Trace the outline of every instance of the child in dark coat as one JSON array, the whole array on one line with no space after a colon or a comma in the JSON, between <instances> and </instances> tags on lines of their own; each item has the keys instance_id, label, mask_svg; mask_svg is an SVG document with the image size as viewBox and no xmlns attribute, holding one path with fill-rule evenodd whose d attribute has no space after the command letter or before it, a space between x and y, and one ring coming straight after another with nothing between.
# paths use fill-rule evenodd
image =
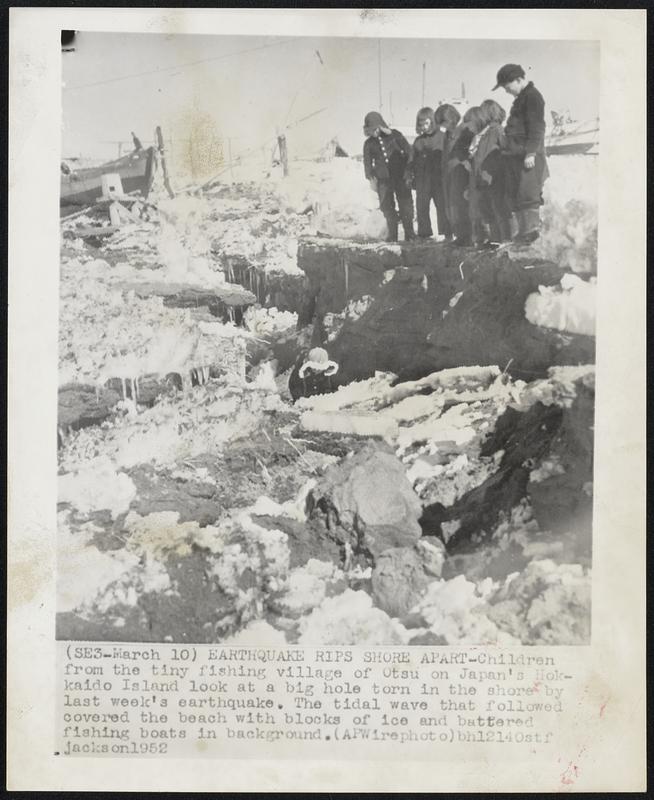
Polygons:
<instances>
[{"instance_id":1,"label":"child in dark coat","mask_svg":"<svg viewBox=\"0 0 654 800\"><path fill-rule=\"evenodd\" d=\"M506 64L498 71L495 89L502 87L515 98L505 127L504 168L507 201L518 222L516 241L527 244L535 240L539 235L543 185L549 173L545 155L545 105L543 97L531 81L527 81L523 68L516 64Z\"/></svg>"},{"instance_id":2,"label":"child in dark coat","mask_svg":"<svg viewBox=\"0 0 654 800\"><path fill-rule=\"evenodd\" d=\"M471 169L471 180L470 189L471 205L477 213L480 223L476 238L477 244L481 246L510 241L511 237L510 224L510 211L506 203L502 151L504 144L504 135L502 124L506 116L503 108L493 100L485 100L480 106L483 128L472 140L469 150Z\"/></svg>"},{"instance_id":3,"label":"child in dark coat","mask_svg":"<svg viewBox=\"0 0 654 800\"><path fill-rule=\"evenodd\" d=\"M363 154L365 175L378 195L380 208L385 217L388 229L387 241L398 241L398 213L404 229L405 240L415 239L413 224L413 200L411 190L406 181L406 170L411 154L410 146L405 138L398 130L389 128L379 112L369 112L364 119L364 134L368 137L364 143Z\"/></svg>"},{"instance_id":4,"label":"child in dark coat","mask_svg":"<svg viewBox=\"0 0 654 800\"><path fill-rule=\"evenodd\" d=\"M460 114L455 107L449 104L442 104L435 110L434 119L437 129L443 134L442 149L440 156L440 162L437 166L437 197L436 201L438 229L439 233L449 240L452 236L452 230L447 213L447 189L446 182L447 162L453 142L453 135L461 118Z\"/></svg>"},{"instance_id":5,"label":"child in dark coat","mask_svg":"<svg viewBox=\"0 0 654 800\"><path fill-rule=\"evenodd\" d=\"M289 377L288 388L294 403L300 397L308 397L320 394L327 394L335 391L337 387L337 380L333 377L340 367L335 361L330 361L327 351L320 347L316 347L299 356Z\"/></svg>"},{"instance_id":6,"label":"child in dark coat","mask_svg":"<svg viewBox=\"0 0 654 800\"><path fill-rule=\"evenodd\" d=\"M469 148L473 138L483 127L483 121L479 107L472 107L466 112L461 123L453 133L452 144L448 151L445 180L447 188L446 194L447 214L455 237L454 244L458 246L470 246L472 242L472 228L471 209L469 201L469 194L471 166L469 160ZM472 213L476 216L476 209L473 204Z\"/></svg>"},{"instance_id":7,"label":"child in dark coat","mask_svg":"<svg viewBox=\"0 0 654 800\"><path fill-rule=\"evenodd\" d=\"M416 192L416 204L419 238L430 238L433 234L430 217L430 207L433 200L438 212L438 203L442 190L441 167L444 132L436 127L433 110L429 107L424 107L418 112L416 120L416 136L411 149L411 159L407 169L408 179ZM438 228L441 233L441 223L439 219Z\"/></svg>"}]
</instances>

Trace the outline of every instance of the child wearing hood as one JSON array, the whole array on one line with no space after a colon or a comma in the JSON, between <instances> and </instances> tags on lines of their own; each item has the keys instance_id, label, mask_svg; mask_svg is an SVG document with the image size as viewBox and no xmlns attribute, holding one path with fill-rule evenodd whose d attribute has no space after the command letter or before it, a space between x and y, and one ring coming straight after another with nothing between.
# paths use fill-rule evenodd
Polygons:
<instances>
[{"instance_id":1,"label":"child wearing hood","mask_svg":"<svg viewBox=\"0 0 654 800\"><path fill-rule=\"evenodd\" d=\"M404 136L395 129L390 129L379 112L370 112L365 116L363 132L367 137L364 143L363 154L365 176L379 196L379 206L386 220L388 231L387 241L398 241L398 213L404 229L405 240L415 239L413 225L413 200L411 190L406 182L405 175L411 152L410 146Z\"/></svg>"},{"instance_id":2,"label":"child wearing hood","mask_svg":"<svg viewBox=\"0 0 654 800\"><path fill-rule=\"evenodd\" d=\"M469 191L471 167L469 160L469 147L475 135L481 131L484 126L480 107L476 106L470 108L465 114L461 123L453 133L452 146L448 153L445 179L447 187L447 214L455 237L454 244L458 246L470 246L472 242L472 223ZM476 209L473 203L472 213L476 215Z\"/></svg>"},{"instance_id":3,"label":"child wearing hood","mask_svg":"<svg viewBox=\"0 0 654 800\"><path fill-rule=\"evenodd\" d=\"M300 397L309 397L314 395L334 392L338 386L337 379L332 377L338 372L339 366L336 362L329 360L329 356L326 350L320 347L314 347L307 353L300 354L289 377L288 388L294 403Z\"/></svg>"},{"instance_id":4,"label":"child wearing hood","mask_svg":"<svg viewBox=\"0 0 654 800\"><path fill-rule=\"evenodd\" d=\"M494 100L484 100L480 107L483 128L472 140L469 150L471 169L470 190L471 206L474 210L473 217L477 217L480 224L477 230L477 243L481 246L510 241L511 237L510 220L510 211L506 202L503 165L504 134L502 124L506 116L504 109Z\"/></svg>"},{"instance_id":5,"label":"child wearing hood","mask_svg":"<svg viewBox=\"0 0 654 800\"><path fill-rule=\"evenodd\" d=\"M433 234L430 217L430 207L433 199L438 215L439 200L442 193L441 167L444 132L436 127L433 110L427 106L418 111L416 122L416 136L411 149L411 158L407 170L407 179L416 191L416 206L419 238L430 238ZM441 221L438 217L438 232L442 232Z\"/></svg>"}]
</instances>

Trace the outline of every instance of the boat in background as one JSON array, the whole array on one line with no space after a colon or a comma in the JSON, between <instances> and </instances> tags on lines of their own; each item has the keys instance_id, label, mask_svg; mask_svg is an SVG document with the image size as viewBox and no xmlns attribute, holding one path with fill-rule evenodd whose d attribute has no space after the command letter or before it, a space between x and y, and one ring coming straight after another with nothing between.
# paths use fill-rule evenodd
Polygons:
<instances>
[{"instance_id":1,"label":"boat in background","mask_svg":"<svg viewBox=\"0 0 654 800\"><path fill-rule=\"evenodd\" d=\"M154 167L154 147L136 149L127 155L98 166L76 169L71 167L70 161L61 161L60 192L60 207L63 213L73 207L88 206L96 202L102 193L102 176L106 174L118 174L121 179L123 190L125 194L139 191L146 195L150 185Z\"/></svg>"},{"instance_id":2,"label":"boat in background","mask_svg":"<svg viewBox=\"0 0 654 800\"><path fill-rule=\"evenodd\" d=\"M599 146L599 118L581 122L571 119L569 115L565 115L552 111L553 126L550 132L546 134L545 141L546 155L564 155L597 154Z\"/></svg>"}]
</instances>

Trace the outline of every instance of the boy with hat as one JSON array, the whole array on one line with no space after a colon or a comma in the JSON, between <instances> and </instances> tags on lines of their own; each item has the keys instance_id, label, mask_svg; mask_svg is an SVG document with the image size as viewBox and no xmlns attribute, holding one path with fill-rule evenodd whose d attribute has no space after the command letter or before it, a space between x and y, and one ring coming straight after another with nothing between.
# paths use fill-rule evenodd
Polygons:
<instances>
[{"instance_id":1,"label":"boy with hat","mask_svg":"<svg viewBox=\"0 0 654 800\"><path fill-rule=\"evenodd\" d=\"M405 173L411 154L410 146L405 138L398 130L389 128L379 112L370 112L365 116L363 131L367 138L364 144L363 153L365 176L379 196L380 209L386 218L388 230L387 241L398 241L398 211L396 207L396 201L406 240L415 239L413 225L413 202L411 190L405 179Z\"/></svg>"},{"instance_id":2,"label":"boy with hat","mask_svg":"<svg viewBox=\"0 0 654 800\"><path fill-rule=\"evenodd\" d=\"M516 64L506 64L497 72L497 83L493 90L502 87L515 98L505 128L504 162L507 197L510 207L517 217L518 229L515 241L528 244L538 238L540 225L540 206L543 202L542 195L543 184L549 174L545 156L544 136L545 132L545 106L543 97L531 81L527 81L523 68Z\"/></svg>"}]
</instances>

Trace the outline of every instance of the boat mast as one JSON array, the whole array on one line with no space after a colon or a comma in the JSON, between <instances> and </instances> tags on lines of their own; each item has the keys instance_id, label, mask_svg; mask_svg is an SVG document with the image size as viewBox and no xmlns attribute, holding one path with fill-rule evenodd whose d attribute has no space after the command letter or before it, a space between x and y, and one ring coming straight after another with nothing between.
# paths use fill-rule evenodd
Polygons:
<instances>
[{"instance_id":1,"label":"boat mast","mask_svg":"<svg viewBox=\"0 0 654 800\"><path fill-rule=\"evenodd\" d=\"M378 82L379 104L379 110L381 114L383 104L382 97L382 73L381 50L381 39L378 39Z\"/></svg>"},{"instance_id":2,"label":"boat mast","mask_svg":"<svg viewBox=\"0 0 654 800\"><path fill-rule=\"evenodd\" d=\"M423 62L422 67L422 105L424 108L425 102L425 95L426 73L426 62Z\"/></svg>"}]
</instances>

